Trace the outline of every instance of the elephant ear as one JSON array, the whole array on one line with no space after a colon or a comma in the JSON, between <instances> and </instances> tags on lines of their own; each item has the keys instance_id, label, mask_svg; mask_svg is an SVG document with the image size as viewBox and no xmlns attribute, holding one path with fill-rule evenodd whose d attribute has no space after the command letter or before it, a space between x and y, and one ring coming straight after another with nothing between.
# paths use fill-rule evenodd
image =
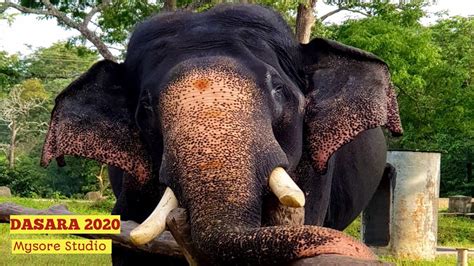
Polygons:
<instances>
[{"instance_id":1,"label":"elephant ear","mask_svg":"<svg viewBox=\"0 0 474 266\"><path fill-rule=\"evenodd\" d=\"M306 97L305 128L305 142L309 145L309 149L312 159L313 166L317 172L322 173L326 171L327 163L332 154L345 144L351 141L362 131L380 126L384 126L390 130L393 135L401 135L402 131L395 92L390 81L390 75L387 66L382 60L371 54L353 47L347 46L334 41L318 38L301 47L305 62L305 72L309 86L305 92Z\"/></svg>"},{"instance_id":2,"label":"elephant ear","mask_svg":"<svg viewBox=\"0 0 474 266\"><path fill-rule=\"evenodd\" d=\"M64 165L64 155L81 156L99 161L119 168L143 181L151 176L151 168L150 159L140 139L139 132L135 124L129 102L131 97L127 97L127 91L123 85L124 70L122 65L105 60L97 63L91 67L89 71L70 84L66 89L57 96L42 153L41 165L45 167L55 158L60 166Z\"/></svg>"}]
</instances>

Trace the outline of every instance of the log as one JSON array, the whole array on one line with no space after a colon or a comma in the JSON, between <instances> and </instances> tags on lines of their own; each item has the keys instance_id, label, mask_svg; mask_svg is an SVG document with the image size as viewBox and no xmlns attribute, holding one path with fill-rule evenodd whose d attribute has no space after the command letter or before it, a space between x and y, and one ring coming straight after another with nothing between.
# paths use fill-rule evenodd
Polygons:
<instances>
[{"instance_id":1,"label":"log","mask_svg":"<svg viewBox=\"0 0 474 266\"><path fill-rule=\"evenodd\" d=\"M201 254L194 247L190 234L191 229L187 217L186 210L181 208L177 208L170 212L167 218L167 225L172 234L182 249L184 255L191 266L204 265L211 265L211 263ZM326 254L309 258L298 259L287 264L290 266L310 266L319 265L323 266L336 265L345 265L368 266L385 266L394 265L394 264L376 260L363 260L351 257L333 254Z\"/></svg>"},{"instance_id":2,"label":"log","mask_svg":"<svg viewBox=\"0 0 474 266\"><path fill-rule=\"evenodd\" d=\"M49 208L44 210L40 210L21 206L13 203L2 203L0 206L0 223L10 223L10 215L65 215L74 214L69 211L65 205L55 205Z\"/></svg>"},{"instance_id":3,"label":"log","mask_svg":"<svg viewBox=\"0 0 474 266\"><path fill-rule=\"evenodd\" d=\"M174 238L180 246L183 253L186 259L190 266L205 265L210 265L199 252L195 248L191 236L191 227L188 221L188 216L185 209L181 208L176 208L170 212L166 220L167 226Z\"/></svg>"},{"instance_id":4,"label":"log","mask_svg":"<svg viewBox=\"0 0 474 266\"><path fill-rule=\"evenodd\" d=\"M290 266L338 266L342 265L361 266L388 266L396 264L375 260L363 260L351 257L344 256L335 254L325 254L309 258L300 259L290 263Z\"/></svg>"},{"instance_id":5,"label":"log","mask_svg":"<svg viewBox=\"0 0 474 266\"><path fill-rule=\"evenodd\" d=\"M121 234L74 234L74 235L90 239L111 239L114 244L127 248L135 250L140 250L149 253L153 253L168 256L182 258L184 257L179 246L169 231L166 231L148 244L137 246L133 244L130 238L130 232L140 224L133 221L121 221ZM25 207L12 203L4 203L0 205L0 223L8 223L10 220L10 215L70 215L75 213L70 212L65 205L56 205L47 209L41 210Z\"/></svg>"}]
</instances>

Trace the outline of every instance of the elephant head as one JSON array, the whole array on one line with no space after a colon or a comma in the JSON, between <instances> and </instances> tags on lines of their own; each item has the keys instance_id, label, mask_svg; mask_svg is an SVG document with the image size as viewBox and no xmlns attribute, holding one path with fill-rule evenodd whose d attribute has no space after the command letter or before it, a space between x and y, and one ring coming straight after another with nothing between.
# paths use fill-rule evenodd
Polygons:
<instances>
[{"instance_id":1,"label":"elephant head","mask_svg":"<svg viewBox=\"0 0 474 266\"><path fill-rule=\"evenodd\" d=\"M197 249L207 256L210 263L241 263L248 264L282 262L329 253L373 259L373 253L362 244L338 231L316 226L277 226L261 227L263 197L273 191L279 193L278 180L288 178L288 173L296 168L305 149L309 151L313 169L323 173L331 155L366 129L385 126L394 133L401 133L396 100L386 64L369 53L325 39L317 38L306 45L297 44L289 28L278 14L259 6L221 6L200 14L181 12L158 15L138 25L130 39L125 62L120 64L105 60L96 64L57 97L43 151L42 164L46 165L55 157L61 162L63 155L85 156L121 168L140 183L159 182L169 187L165 195L188 211L191 225L191 235ZM157 215L164 209L157 209L145 223L154 230L162 230L165 214ZM298 189L293 187L296 196L285 202L290 205L303 204ZM287 189L279 195L283 203ZM272 178L276 179L271 189L268 180ZM168 205L162 200L160 208Z\"/></svg>"}]
</instances>

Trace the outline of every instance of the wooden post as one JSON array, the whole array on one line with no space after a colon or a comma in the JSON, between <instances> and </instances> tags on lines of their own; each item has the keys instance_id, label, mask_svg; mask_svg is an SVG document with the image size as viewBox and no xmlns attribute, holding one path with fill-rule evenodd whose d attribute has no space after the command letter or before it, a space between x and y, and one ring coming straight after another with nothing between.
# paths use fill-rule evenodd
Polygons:
<instances>
[{"instance_id":1,"label":"wooden post","mask_svg":"<svg viewBox=\"0 0 474 266\"><path fill-rule=\"evenodd\" d=\"M468 266L468 249L466 248L457 248L457 266Z\"/></svg>"},{"instance_id":2,"label":"wooden post","mask_svg":"<svg viewBox=\"0 0 474 266\"><path fill-rule=\"evenodd\" d=\"M204 259L194 247L191 237L191 228L188 219L187 213L185 209L181 208L176 208L171 211L167 217L166 223L171 233L176 241L179 245L183 254L190 266L196 266L200 264L206 265L207 264Z\"/></svg>"}]
</instances>

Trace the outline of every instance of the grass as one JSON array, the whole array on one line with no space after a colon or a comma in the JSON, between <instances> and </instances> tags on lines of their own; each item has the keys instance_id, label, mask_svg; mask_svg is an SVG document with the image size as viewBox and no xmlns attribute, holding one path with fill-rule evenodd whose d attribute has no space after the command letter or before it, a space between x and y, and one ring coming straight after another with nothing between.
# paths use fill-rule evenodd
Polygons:
<instances>
[{"instance_id":1,"label":"grass","mask_svg":"<svg viewBox=\"0 0 474 266\"><path fill-rule=\"evenodd\" d=\"M110 255L12 255L10 251L10 237L8 224L0 224L0 265L111 265L111 260ZM438 244L442 246L463 247L474 248L474 220L463 217L449 217L440 215L438 222ZM11 202L27 207L42 209L58 204L66 204L70 211L79 214L109 214L113 206L113 201L104 201L95 203L77 200L54 200L19 198L14 197L12 198L0 198L0 203ZM445 256L438 256L435 261L418 261L399 259L390 256L382 257L382 260L403 266L448 265L456 265L456 256ZM44 239L71 238L80 238L75 236L65 235L14 235L13 238L40 238ZM360 218L357 218L344 232L357 238L360 238ZM471 254L470 261L474 260L474 258Z\"/></svg>"},{"instance_id":2,"label":"grass","mask_svg":"<svg viewBox=\"0 0 474 266\"><path fill-rule=\"evenodd\" d=\"M114 204L112 201L105 201L93 202L82 200L72 200L50 199L35 199L14 197L10 198L4 198L0 197L0 203L11 202L27 207L39 209L43 209L48 208L54 205L61 204L65 204L71 212L81 214L110 214Z\"/></svg>"},{"instance_id":3,"label":"grass","mask_svg":"<svg viewBox=\"0 0 474 266\"><path fill-rule=\"evenodd\" d=\"M0 265L95 265L111 265L111 259L110 255L92 255L75 254L71 255L63 254L51 255L47 254L25 255L12 255L10 249L11 239L66 239L84 239L79 237L68 235L9 235L9 224L0 224ZM71 201L57 200L39 200L24 198L0 198L0 203L11 202L27 207L42 209L58 204L63 204L67 205L70 211L79 214L110 214L114 202L106 201L96 203L72 200Z\"/></svg>"},{"instance_id":4,"label":"grass","mask_svg":"<svg viewBox=\"0 0 474 266\"><path fill-rule=\"evenodd\" d=\"M474 248L474 220L470 218L464 217L451 217L439 215L438 222L438 246L455 247L459 247ZM356 238L360 239L360 235L361 221L359 217L348 227L343 231L346 233Z\"/></svg>"},{"instance_id":5,"label":"grass","mask_svg":"<svg viewBox=\"0 0 474 266\"><path fill-rule=\"evenodd\" d=\"M435 260L433 261L425 261L421 260L417 261L412 260L398 259L393 257L387 256L382 257L380 258L384 261L393 263L399 266L439 266L456 265L457 259L455 255L445 255L441 256L437 256ZM474 259L474 257L470 255L470 260Z\"/></svg>"},{"instance_id":6,"label":"grass","mask_svg":"<svg viewBox=\"0 0 474 266\"><path fill-rule=\"evenodd\" d=\"M442 246L474 248L474 220L470 218L466 217L451 217L440 215L438 221L438 244Z\"/></svg>"},{"instance_id":7,"label":"grass","mask_svg":"<svg viewBox=\"0 0 474 266\"><path fill-rule=\"evenodd\" d=\"M350 235L354 237L354 238L361 239L361 220L360 216L350 224L344 231L345 233Z\"/></svg>"},{"instance_id":8,"label":"grass","mask_svg":"<svg viewBox=\"0 0 474 266\"><path fill-rule=\"evenodd\" d=\"M438 222L438 246L455 247L459 247L474 248L474 220L466 217L451 217L439 215ZM441 255L436 257L435 261L412 260L406 259L402 259L389 256L383 256L380 258L384 261L394 263L400 266L435 266L456 265L457 259L455 255ZM360 237L361 220L359 216L351 225L344 230L344 232L360 240ZM474 265L471 261L474 260L474 255L469 255L470 265Z\"/></svg>"}]
</instances>

